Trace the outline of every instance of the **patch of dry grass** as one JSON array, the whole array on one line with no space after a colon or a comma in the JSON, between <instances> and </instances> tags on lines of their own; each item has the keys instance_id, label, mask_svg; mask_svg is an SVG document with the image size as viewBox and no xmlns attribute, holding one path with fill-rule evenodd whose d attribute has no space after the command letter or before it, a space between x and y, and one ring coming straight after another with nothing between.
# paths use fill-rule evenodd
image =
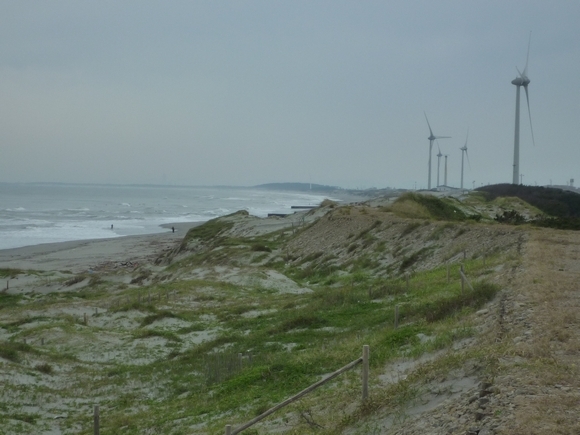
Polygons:
<instances>
[{"instance_id":1,"label":"patch of dry grass","mask_svg":"<svg viewBox=\"0 0 580 435\"><path fill-rule=\"evenodd\" d=\"M412 201L397 201L389 207L389 210L398 216L408 218L418 218L429 219L430 215L426 207L416 202Z\"/></svg>"},{"instance_id":2,"label":"patch of dry grass","mask_svg":"<svg viewBox=\"0 0 580 435\"><path fill-rule=\"evenodd\" d=\"M520 434L565 434L580 433L580 420L577 416L580 408L580 371L577 363L580 358L580 309L580 295L577 284L580 268L578 261L571 261L580 243L580 233L546 230L531 232L532 236L527 248L524 263L525 270L516 289L516 298L524 303L523 307L531 313L529 320L531 334L530 339L515 346L515 354L525 362L510 370L518 385L532 385L535 393L517 397L513 422L499 433Z\"/></svg>"}]
</instances>

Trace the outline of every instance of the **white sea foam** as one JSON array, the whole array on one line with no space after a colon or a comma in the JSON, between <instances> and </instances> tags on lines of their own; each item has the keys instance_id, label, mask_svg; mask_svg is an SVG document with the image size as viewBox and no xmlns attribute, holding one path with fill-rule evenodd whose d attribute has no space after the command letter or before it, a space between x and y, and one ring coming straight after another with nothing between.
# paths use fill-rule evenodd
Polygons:
<instances>
[{"instance_id":1,"label":"white sea foam","mask_svg":"<svg viewBox=\"0 0 580 435\"><path fill-rule=\"evenodd\" d=\"M5 208L0 211L0 249L63 241L93 239L152 233L166 231L159 225L177 222L199 222L245 209L251 214L262 217L270 213L291 213L291 205L316 205L325 198L319 195L261 190L218 188L186 188L126 186L46 185L3 184L0 194L0 202Z\"/></svg>"}]
</instances>

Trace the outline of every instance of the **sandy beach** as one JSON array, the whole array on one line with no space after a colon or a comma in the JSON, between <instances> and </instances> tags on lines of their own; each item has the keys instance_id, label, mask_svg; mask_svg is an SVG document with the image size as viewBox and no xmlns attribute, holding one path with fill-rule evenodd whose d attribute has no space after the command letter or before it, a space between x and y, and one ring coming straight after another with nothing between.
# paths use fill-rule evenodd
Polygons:
<instances>
[{"instance_id":1,"label":"sandy beach","mask_svg":"<svg viewBox=\"0 0 580 435\"><path fill-rule=\"evenodd\" d=\"M180 242L190 228L203 224L203 222L178 222L160 225L162 229L159 233L98 239L77 240L64 242L48 243L8 249L0 249L0 268L47 271L67 271L74 274L86 272L97 269L104 264L109 262L138 264L144 261L151 261ZM249 215L244 221L239 230L241 236L249 236L272 231L297 224L305 212L288 209L288 217L267 219ZM336 191L332 196L343 204L354 203L369 199L362 195L356 195L348 191ZM173 226L176 232L170 231Z\"/></svg>"},{"instance_id":2,"label":"sandy beach","mask_svg":"<svg viewBox=\"0 0 580 435\"><path fill-rule=\"evenodd\" d=\"M161 233L143 235L118 237L107 239L84 240L56 243L43 244L3 250L0 250L0 268L23 269L29 269L45 271L68 271L72 273L81 273L96 269L109 262L123 263L137 265L144 261L150 261L162 253L178 244L190 228L201 224L201 222L183 222L163 225L168 230ZM171 232L171 227L175 227L175 232Z\"/></svg>"}]
</instances>

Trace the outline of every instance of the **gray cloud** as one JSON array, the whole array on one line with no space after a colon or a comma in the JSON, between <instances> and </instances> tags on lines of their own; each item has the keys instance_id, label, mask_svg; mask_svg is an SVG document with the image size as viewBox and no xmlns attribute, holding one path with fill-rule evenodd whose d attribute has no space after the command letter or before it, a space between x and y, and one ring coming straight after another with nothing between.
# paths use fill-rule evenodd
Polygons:
<instances>
[{"instance_id":1,"label":"gray cloud","mask_svg":"<svg viewBox=\"0 0 580 435\"><path fill-rule=\"evenodd\" d=\"M577 176L580 153L575 128L580 116L580 85L574 80L580 68L580 3L560 1L464 2L457 1L367 2L323 1L272 2L266 1L226 2L43 2L19 1L0 4L0 181L39 181L137 183L213 184L247 185L278 181L306 181L350 187L427 186L428 130L422 113L426 110L435 133L454 137L439 142L443 153L449 154L449 184L459 185L460 153L468 127L471 169L467 171L466 184L511 181L515 88L510 82L525 63L529 31L533 31L529 67L531 105L536 145L532 146L526 111L522 112L521 170L526 184L562 183Z\"/></svg>"}]
</instances>

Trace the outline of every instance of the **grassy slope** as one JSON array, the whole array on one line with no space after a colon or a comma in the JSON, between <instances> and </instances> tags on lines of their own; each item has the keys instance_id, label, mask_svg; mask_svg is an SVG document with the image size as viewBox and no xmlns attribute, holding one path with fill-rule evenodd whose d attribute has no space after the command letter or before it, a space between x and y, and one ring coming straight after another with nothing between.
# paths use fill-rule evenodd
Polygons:
<instances>
[{"instance_id":1,"label":"grassy slope","mask_svg":"<svg viewBox=\"0 0 580 435\"><path fill-rule=\"evenodd\" d=\"M315 415L319 433L332 433L392 403L394 390L401 400L412 397L413 382L421 382L465 359L486 357L479 351L472 351L429 368L420 375L391 387L379 388L378 377L386 363L400 356L415 356L452 346L454 341L475 335L469 315L494 295L499 288L484 279L497 266L514 259L497 252L487 258L485 267L481 257L465 261L466 272L474 281L475 291L462 293L456 275L449 284L445 266L412 275L408 285L403 278L379 276L372 257L380 254L379 242L364 246L365 237L380 229L380 224L359 236L360 247L350 253L355 260L350 266L332 268L333 280L315 285L307 266L315 261L317 270L331 261L322 255L286 261L287 246L302 233L283 232L251 239L221 236L229 226L216 221L200 227L186 237L182 251L191 243L205 242L206 249L169 267L169 274L147 288L118 286L103 282L78 292L43 296L30 294L15 299L2 294L0 306L2 372L36 379L0 396L0 424L14 433L34 433L53 424L42 406L23 406L32 403L51 402L68 417L59 424L66 433L91 433L90 404L100 402L102 415L101 434L142 433L146 429L168 434L222 433L225 423L240 424L359 356L364 343L371 346L373 400L362 408L358 399L360 386L355 371L345 375L343 380L321 389L283 412L295 433L310 433L315 427L307 417ZM261 285L234 285L211 279L176 279L201 265L254 268L258 272L273 268L314 289L311 293L285 294ZM453 208L416 202L440 219ZM394 305L400 305L401 328L394 330ZM79 312L100 308L85 325ZM214 332L201 344L191 338L209 330ZM417 229L401 225L400 233L404 237ZM264 256L258 263L265 266L252 266L252 259ZM243 364L237 364L239 354L243 355ZM63 309L74 313L62 315ZM425 342L420 336L432 338Z\"/></svg>"}]
</instances>

